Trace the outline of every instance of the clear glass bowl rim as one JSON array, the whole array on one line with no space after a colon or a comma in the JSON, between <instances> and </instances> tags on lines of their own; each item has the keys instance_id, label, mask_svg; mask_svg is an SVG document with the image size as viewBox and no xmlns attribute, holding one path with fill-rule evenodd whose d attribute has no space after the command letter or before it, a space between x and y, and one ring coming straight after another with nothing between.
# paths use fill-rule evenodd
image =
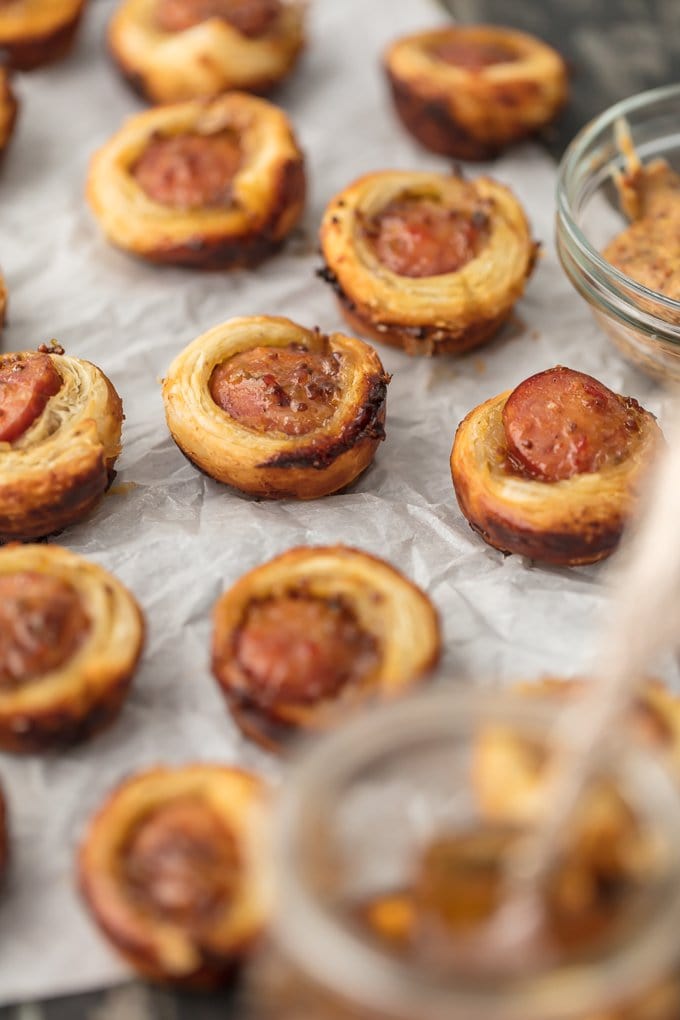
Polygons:
<instances>
[{"instance_id":1,"label":"clear glass bowl rim","mask_svg":"<svg viewBox=\"0 0 680 1020\"><path fill-rule=\"evenodd\" d=\"M651 289L633 280L608 263L590 243L576 221L569 197L571 183L578 170L587 148L598 136L602 135L620 119L625 119L633 112L638 112L656 103L676 98L680 111L680 82L639 93L618 102L604 111L582 128L568 146L558 167L557 190L557 208L559 224L576 250L598 277L610 286L613 280L620 295L633 294L646 303L652 302L669 313L671 318L680 316L680 302ZM637 308L624 298L627 304L637 312ZM666 326L670 324L663 319L659 319Z\"/></svg>"},{"instance_id":2,"label":"clear glass bowl rim","mask_svg":"<svg viewBox=\"0 0 680 1020\"><path fill-rule=\"evenodd\" d=\"M412 972L405 973L394 958L361 939L360 934L340 924L327 906L319 902L306 882L297 835L314 817L314 808L339 786L339 776L347 777L394 748L395 742L460 730L461 721L478 724L480 719L524 726L530 721L529 732L543 733L560 709L553 698L523 699L504 691L455 687L437 689L375 709L315 743L293 762L282 788L274 835L278 909L273 932L286 957L313 981L339 995L348 994L356 1004L395 1017L423 1016L446 1020L470 1016L500 1020L568 1020L587 1015L598 1002L594 989L617 988L622 995L650 986L678 962L677 932L680 921L680 867L674 896L669 897L642 936L610 956L563 967L555 981L555 972L530 977L518 987L504 982L457 986L454 991L426 979L414 985ZM680 848L680 801L676 788L656 757L630 741L621 741L618 750L625 761L624 774L649 782L658 801L655 810L668 829L671 845ZM562 1001L568 988L570 1003Z\"/></svg>"}]
</instances>

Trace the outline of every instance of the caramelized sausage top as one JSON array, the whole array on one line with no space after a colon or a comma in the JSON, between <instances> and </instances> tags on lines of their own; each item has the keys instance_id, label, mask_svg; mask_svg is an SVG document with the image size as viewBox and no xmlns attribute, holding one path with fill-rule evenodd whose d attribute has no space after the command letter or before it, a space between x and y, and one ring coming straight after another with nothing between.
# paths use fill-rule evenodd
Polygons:
<instances>
[{"instance_id":1,"label":"caramelized sausage top","mask_svg":"<svg viewBox=\"0 0 680 1020\"><path fill-rule=\"evenodd\" d=\"M264 705L285 702L308 703L336 695L345 686L362 681L378 663L378 651L375 639L363 629L352 611L336 600L290 595L252 603L236 636L235 655L242 670L248 676L250 689L256 699Z\"/></svg>"},{"instance_id":2,"label":"caramelized sausage top","mask_svg":"<svg viewBox=\"0 0 680 1020\"><path fill-rule=\"evenodd\" d=\"M429 52L442 62L470 71L481 71L496 64L513 62L518 59L518 53L509 46L498 42L487 42L467 37L448 37L432 44L429 48Z\"/></svg>"},{"instance_id":3,"label":"caramelized sausage top","mask_svg":"<svg viewBox=\"0 0 680 1020\"><path fill-rule=\"evenodd\" d=\"M76 653L89 632L90 622L76 590L58 578L27 571L0 576L0 688L15 687L61 667Z\"/></svg>"},{"instance_id":4,"label":"caramelized sausage top","mask_svg":"<svg viewBox=\"0 0 680 1020\"><path fill-rule=\"evenodd\" d=\"M634 399L617 395L591 376L559 366L553 369L539 373L522 382L510 395L503 410L503 423L511 462L531 476L542 481L552 482L570 478L579 474L600 471L625 459L640 429L642 410Z\"/></svg>"},{"instance_id":5,"label":"caramelized sausage top","mask_svg":"<svg viewBox=\"0 0 680 1020\"><path fill-rule=\"evenodd\" d=\"M257 37L267 32L278 18L281 11L281 0L159 0L156 12L156 21L161 30L168 32L178 32L186 30L214 17L227 21L243 35L250 37Z\"/></svg>"},{"instance_id":6,"label":"caramelized sausage top","mask_svg":"<svg viewBox=\"0 0 680 1020\"><path fill-rule=\"evenodd\" d=\"M42 413L49 399L61 389L63 381L48 355L39 353L28 356L10 355L0 357L0 441L11 442L21 437Z\"/></svg>"},{"instance_id":7,"label":"caramelized sausage top","mask_svg":"<svg viewBox=\"0 0 680 1020\"><path fill-rule=\"evenodd\" d=\"M456 272L478 255L488 235L486 217L460 210L453 210L430 198L418 197L402 197L392 201L365 227L366 235L378 258L390 271L405 277L427 277Z\"/></svg>"},{"instance_id":8,"label":"caramelized sausage top","mask_svg":"<svg viewBox=\"0 0 680 1020\"><path fill-rule=\"evenodd\" d=\"M125 850L123 868L129 891L134 899L153 915L191 929L207 926L232 898L238 881L239 857L235 839L208 805L195 798L183 797L158 807L137 826Z\"/></svg>"},{"instance_id":9,"label":"caramelized sausage top","mask_svg":"<svg viewBox=\"0 0 680 1020\"><path fill-rule=\"evenodd\" d=\"M333 353L312 352L291 344L289 348L257 347L242 352L215 367L209 383L210 393L216 404L244 426L262 431L274 430L290 436L304 435L324 426L333 414L340 396L337 375L341 356Z\"/></svg>"},{"instance_id":10,"label":"caramelized sausage top","mask_svg":"<svg viewBox=\"0 0 680 1020\"><path fill-rule=\"evenodd\" d=\"M242 153L237 139L230 131L209 135L188 134L154 137L132 168L132 175L145 193L155 202L180 210L218 207L228 205L232 202L232 182L241 165Z\"/></svg>"}]
</instances>

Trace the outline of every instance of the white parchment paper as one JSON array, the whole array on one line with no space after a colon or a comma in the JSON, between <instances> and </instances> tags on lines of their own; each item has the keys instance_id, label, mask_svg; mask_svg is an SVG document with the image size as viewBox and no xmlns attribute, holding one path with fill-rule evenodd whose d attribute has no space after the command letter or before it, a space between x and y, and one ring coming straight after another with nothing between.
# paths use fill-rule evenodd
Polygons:
<instances>
[{"instance_id":1,"label":"white parchment paper","mask_svg":"<svg viewBox=\"0 0 680 1020\"><path fill-rule=\"evenodd\" d=\"M0 774L10 801L13 863L9 884L0 899L0 1003L111 984L127 975L87 917L74 889L74 851L87 819L110 788L132 771L154 763L205 760L245 764L277 779L281 765L240 737L209 674L210 610L218 595L248 569L296 544L346 542L386 557L427 590L442 613L446 645L442 682L493 682L551 672L574 674L588 662L601 597L601 569L546 569L494 552L470 531L455 502L447 463L455 427L470 407L557 362L589 372L658 412L661 399L655 385L618 359L561 273L552 245L555 169L538 147L522 146L493 165L492 174L515 188L546 251L513 320L490 346L459 359L415 360L384 347L379 351L394 378L389 390L387 436L374 465L349 492L313 503L255 502L203 477L176 449L165 427L158 382L174 355L201 332L233 315L277 313L326 330L343 329L330 289L315 278L317 229L324 206L334 193L364 171L386 168L447 168L446 161L426 154L403 131L392 112L380 70L379 53L392 37L439 21L433 0L314 0L309 50L293 80L277 97L290 113L307 156L312 191L302 231L282 254L253 273L211 274L148 267L107 246L84 205L83 188L89 155L140 105L116 76L104 52L103 29L113 3L94 3L74 58L54 68L22 77L18 84L22 105L20 128L0 178L0 256L10 289L10 325L1 338L4 351L21 350L56 336L71 354L93 360L109 374L124 400L127 418L118 484L90 519L60 536L60 543L112 570L135 592L147 615L150 632L145 656L123 716L109 732L69 753L20 760L0 754Z\"/></svg>"}]
</instances>

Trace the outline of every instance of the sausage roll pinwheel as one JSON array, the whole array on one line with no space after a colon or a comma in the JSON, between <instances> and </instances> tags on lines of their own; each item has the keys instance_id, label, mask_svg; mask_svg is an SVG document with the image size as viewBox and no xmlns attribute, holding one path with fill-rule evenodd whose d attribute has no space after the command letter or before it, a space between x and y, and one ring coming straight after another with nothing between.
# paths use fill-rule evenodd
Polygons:
<instances>
[{"instance_id":1,"label":"sausage roll pinwheel","mask_svg":"<svg viewBox=\"0 0 680 1020\"><path fill-rule=\"evenodd\" d=\"M432 151L460 159L481 160L491 158L508 145L536 132L553 120L566 101L568 88L566 63L555 50L531 35L500 27L463 25L426 31L397 40L386 52L385 66L397 112L405 126L420 143Z\"/></svg>"},{"instance_id":2,"label":"sausage roll pinwheel","mask_svg":"<svg viewBox=\"0 0 680 1020\"><path fill-rule=\"evenodd\" d=\"M654 417L631 398L620 396L589 375L559 366L530 377L512 391L507 391L472 410L458 427L451 456L452 479L460 508L474 530L493 547L556 565L575 565L595 562L611 554L618 543L643 477L663 437Z\"/></svg>"},{"instance_id":3,"label":"sausage roll pinwheel","mask_svg":"<svg viewBox=\"0 0 680 1020\"><path fill-rule=\"evenodd\" d=\"M13 539L24 540L50 535L84 518L103 496L114 474L114 464L119 454L123 413L120 398L103 372L91 363L65 355L60 347L43 347L38 352L0 354L0 543Z\"/></svg>"},{"instance_id":4,"label":"sausage roll pinwheel","mask_svg":"<svg viewBox=\"0 0 680 1020\"><path fill-rule=\"evenodd\" d=\"M326 264L320 275L335 288L344 317L358 332L417 354L459 353L487 341L500 327L521 295L535 262L536 249L523 209L510 190L487 177L471 181L435 173L394 171L369 174L356 181L330 201L321 226L321 245Z\"/></svg>"},{"instance_id":5,"label":"sausage roll pinwheel","mask_svg":"<svg viewBox=\"0 0 680 1020\"><path fill-rule=\"evenodd\" d=\"M32 752L67 745L102 730L118 717L142 649L144 629L143 618L135 599L117 579L99 566L58 546L12 544L0 549L0 748L12 752Z\"/></svg>"},{"instance_id":6,"label":"sausage roll pinwheel","mask_svg":"<svg viewBox=\"0 0 680 1020\"><path fill-rule=\"evenodd\" d=\"M267 101L242 93L232 93L208 102L198 101L158 108L132 117L92 159L87 188L88 201L107 238L118 247L153 262L209 269L230 269L255 265L278 250L303 213L306 186L303 158L286 115Z\"/></svg>"},{"instance_id":7,"label":"sausage roll pinwheel","mask_svg":"<svg viewBox=\"0 0 680 1020\"><path fill-rule=\"evenodd\" d=\"M399 696L423 681L439 660L441 642L438 615L427 595L385 561L349 547L295 548L243 576L215 605L212 653L213 672L236 722L245 734L269 749L279 749L295 735L326 730L365 703Z\"/></svg>"},{"instance_id":8,"label":"sausage roll pinwheel","mask_svg":"<svg viewBox=\"0 0 680 1020\"><path fill-rule=\"evenodd\" d=\"M87 0L3 0L0 4L0 46L6 63L11 67L22 70L30 70L62 58L71 49Z\"/></svg>"},{"instance_id":9,"label":"sausage roll pinwheel","mask_svg":"<svg viewBox=\"0 0 680 1020\"><path fill-rule=\"evenodd\" d=\"M234 89L257 93L267 93L291 71L304 44L304 0L122 0L109 26L109 48L116 62L132 86L152 103L170 103L212 96Z\"/></svg>"},{"instance_id":10,"label":"sausage roll pinwheel","mask_svg":"<svg viewBox=\"0 0 680 1020\"><path fill-rule=\"evenodd\" d=\"M270 915L268 880L263 855L268 796L262 781L246 772L218 765L196 765L173 769L158 768L138 774L116 789L91 821L79 854L79 879L82 893L100 928L115 947L136 970L152 980L193 987L211 987L227 982L258 941Z\"/></svg>"},{"instance_id":11,"label":"sausage roll pinwheel","mask_svg":"<svg viewBox=\"0 0 680 1020\"><path fill-rule=\"evenodd\" d=\"M282 317L235 318L194 340L172 363L162 386L167 422L175 442L188 458L211 477L251 495L275 498L313 499L333 493L349 485L369 466L384 435L386 391L389 380L375 351L362 341L339 334L324 335L319 330L308 330Z\"/></svg>"}]
</instances>

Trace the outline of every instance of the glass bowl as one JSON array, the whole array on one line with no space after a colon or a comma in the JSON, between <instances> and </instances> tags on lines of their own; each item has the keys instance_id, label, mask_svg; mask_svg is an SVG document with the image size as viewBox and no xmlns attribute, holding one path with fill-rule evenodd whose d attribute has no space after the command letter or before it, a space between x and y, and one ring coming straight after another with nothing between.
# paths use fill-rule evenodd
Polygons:
<instances>
[{"instance_id":1,"label":"glass bowl","mask_svg":"<svg viewBox=\"0 0 680 1020\"><path fill-rule=\"evenodd\" d=\"M467 827L480 812L472 781L474 754L480 728L488 724L507 726L544 748L561 706L552 700L520 698L497 691L441 689L376 710L320 741L292 766L283 787L275 844L278 876L278 922L275 928L279 949L297 974L320 992L313 1009L282 1009L282 995L276 995L275 1019L313 1015L316 1020L376 1017L387 1020L576 1020L603 1015L614 1001L640 994L678 966L680 909L680 804L675 786L650 752L623 738L601 751L600 775L609 777L663 850L664 868L649 885L644 906L626 936L558 964L541 964L521 974L475 976L457 968L443 977L392 955L353 924L347 906L400 887L418 853L436 833ZM659 1012L659 1019L679 1014Z\"/></svg>"},{"instance_id":2,"label":"glass bowl","mask_svg":"<svg viewBox=\"0 0 680 1020\"><path fill-rule=\"evenodd\" d=\"M556 243L562 265L573 286L589 304L598 323L610 337L621 353L649 374L667 379L680 380L680 303L633 281L607 262L599 253L628 223L621 211L612 175L615 170L625 170L625 161L616 144L615 131L617 122L624 120L628 125L636 151L645 166L653 158L663 157L674 168L680 170L680 83L638 94L611 107L586 126L574 139L565 153L558 171Z\"/></svg>"}]
</instances>

